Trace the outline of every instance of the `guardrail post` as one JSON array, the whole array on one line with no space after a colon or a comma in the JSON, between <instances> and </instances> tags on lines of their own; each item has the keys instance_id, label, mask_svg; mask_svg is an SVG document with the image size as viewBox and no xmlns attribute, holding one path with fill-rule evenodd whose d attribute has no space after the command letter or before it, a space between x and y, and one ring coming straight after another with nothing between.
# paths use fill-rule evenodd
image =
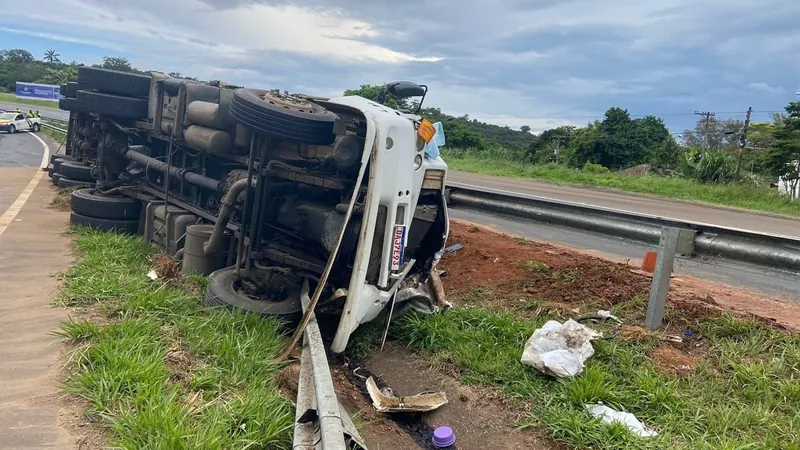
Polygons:
<instances>
[{"instance_id":1,"label":"guardrail post","mask_svg":"<svg viewBox=\"0 0 800 450\"><path fill-rule=\"evenodd\" d=\"M680 237L680 229L671 227L662 227L661 235L659 245L659 251L651 287L650 295L645 322L647 328L653 330L662 326L665 308L674 261Z\"/></svg>"}]
</instances>

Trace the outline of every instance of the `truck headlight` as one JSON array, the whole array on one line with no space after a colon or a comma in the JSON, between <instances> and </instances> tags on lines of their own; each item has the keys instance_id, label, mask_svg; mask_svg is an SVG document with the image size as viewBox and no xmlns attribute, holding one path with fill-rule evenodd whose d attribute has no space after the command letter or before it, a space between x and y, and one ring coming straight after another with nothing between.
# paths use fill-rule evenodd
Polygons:
<instances>
[{"instance_id":1,"label":"truck headlight","mask_svg":"<svg viewBox=\"0 0 800 450\"><path fill-rule=\"evenodd\" d=\"M441 190L443 187L445 175L445 170L426 170L424 176L422 185L422 189L430 189Z\"/></svg>"}]
</instances>

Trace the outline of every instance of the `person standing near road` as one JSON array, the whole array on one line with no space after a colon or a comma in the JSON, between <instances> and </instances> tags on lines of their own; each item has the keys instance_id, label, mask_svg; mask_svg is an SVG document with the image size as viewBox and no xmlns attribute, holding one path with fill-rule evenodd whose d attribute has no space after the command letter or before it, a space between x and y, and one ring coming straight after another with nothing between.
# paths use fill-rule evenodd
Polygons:
<instances>
[{"instance_id":1,"label":"person standing near road","mask_svg":"<svg viewBox=\"0 0 800 450\"><path fill-rule=\"evenodd\" d=\"M36 110L35 113L35 117L37 118L41 118L39 110Z\"/></svg>"}]
</instances>

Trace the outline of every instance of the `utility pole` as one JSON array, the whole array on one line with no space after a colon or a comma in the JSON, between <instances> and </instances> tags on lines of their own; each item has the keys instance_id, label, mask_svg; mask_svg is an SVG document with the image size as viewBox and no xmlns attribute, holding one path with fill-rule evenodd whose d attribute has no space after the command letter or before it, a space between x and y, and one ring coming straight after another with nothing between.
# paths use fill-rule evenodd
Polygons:
<instances>
[{"instance_id":1,"label":"utility pole","mask_svg":"<svg viewBox=\"0 0 800 450\"><path fill-rule=\"evenodd\" d=\"M558 164L560 163L560 145L564 137L560 136L555 138L555 147L554 149L555 163Z\"/></svg>"},{"instance_id":2,"label":"utility pole","mask_svg":"<svg viewBox=\"0 0 800 450\"><path fill-rule=\"evenodd\" d=\"M704 123L703 129L704 137L706 141L706 146L708 150L711 150L711 142L709 134L709 125L715 118L715 113L706 111L701 112L696 110L693 114L704 117L703 123Z\"/></svg>"},{"instance_id":3,"label":"utility pole","mask_svg":"<svg viewBox=\"0 0 800 450\"><path fill-rule=\"evenodd\" d=\"M751 118L752 111L752 107L749 107L746 113L746 119L741 132L739 139L739 152L736 169L734 176L734 182L738 181L742 163L743 155L746 145L747 133L749 126Z\"/></svg>"}]
</instances>

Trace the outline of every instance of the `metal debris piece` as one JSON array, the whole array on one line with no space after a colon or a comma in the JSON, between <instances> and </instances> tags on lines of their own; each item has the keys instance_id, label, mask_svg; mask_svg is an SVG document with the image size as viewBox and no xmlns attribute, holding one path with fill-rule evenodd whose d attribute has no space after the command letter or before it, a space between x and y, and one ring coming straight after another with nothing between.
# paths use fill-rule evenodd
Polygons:
<instances>
[{"instance_id":1,"label":"metal debris piece","mask_svg":"<svg viewBox=\"0 0 800 450\"><path fill-rule=\"evenodd\" d=\"M459 243L457 243L445 248L442 252L442 254L454 253L464 248L463 244Z\"/></svg>"},{"instance_id":2,"label":"metal debris piece","mask_svg":"<svg viewBox=\"0 0 800 450\"><path fill-rule=\"evenodd\" d=\"M377 411L383 413L406 412L427 412L432 411L446 404L447 400L445 392L424 392L416 395L405 397L396 397L389 387L383 391L379 389L373 377L370 377L366 383L367 390Z\"/></svg>"}]
</instances>

